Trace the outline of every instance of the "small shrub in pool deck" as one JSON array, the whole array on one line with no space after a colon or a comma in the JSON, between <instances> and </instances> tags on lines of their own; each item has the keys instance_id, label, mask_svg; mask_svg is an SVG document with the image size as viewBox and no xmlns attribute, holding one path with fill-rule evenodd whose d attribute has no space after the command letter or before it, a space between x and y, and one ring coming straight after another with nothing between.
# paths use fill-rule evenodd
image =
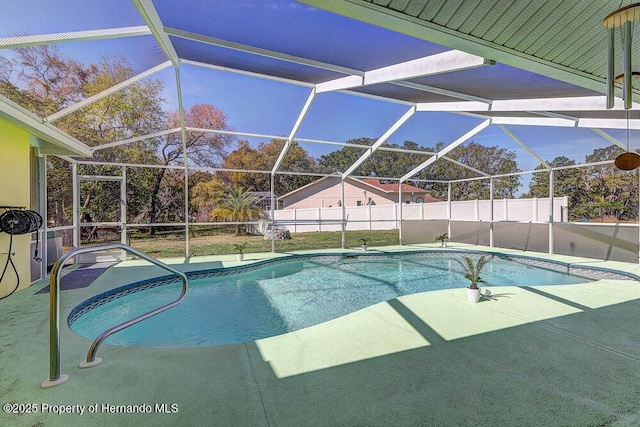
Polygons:
<instances>
[{"instance_id":1,"label":"small shrub in pool deck","mask_svg":"<svg viewBox=\"0 0 640 427\"><path fill-rule=\"evenodd\" d=\"M471 289L478 289L478 283L486 283L486 281L480 277L480 275L484 267L489 260L489 257L482 255L478 260L475 265L470 257L463 257L463 261L456 259L454 260L461 265L464 271L464 277L470 281L471 283L469 287Z\"/></svg>"},{"instance_id":2,"label":"small shrub in pool deck","mask_svg":"<svg viewBox=\"0 0 640 427\"><path fill-rule=\"evenodd\" d=\"M244 252L244 250L248 244L249 243L246 242L242 243L238 243L233 245L233 252L237 254L243 254Z\"/></svg>"}]
</instances>

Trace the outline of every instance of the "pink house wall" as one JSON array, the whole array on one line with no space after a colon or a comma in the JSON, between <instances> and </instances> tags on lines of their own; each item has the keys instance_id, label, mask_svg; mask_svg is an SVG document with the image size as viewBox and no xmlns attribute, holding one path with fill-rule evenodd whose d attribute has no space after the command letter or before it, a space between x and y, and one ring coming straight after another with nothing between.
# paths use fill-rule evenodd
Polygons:
<instances>
[{"instance_id":1,"label":"pink house wall","mask_svg":"<svg viewBox=\"0 0 640 427\"><path fill-rule=\"evenodd\" d=\"M336 177L319 181L288 196L282 199L284 209L330 207L336 207L340 206L341 194L341 189L340 178ZM344 184L345 202L345 206L358 206L359 201L363 207L369 203L376 205L388 205L397 203L397 193L388 194L383 191L369 185L357 183L347 179ZM416 197L409 194L403 193L403 202L412 201ZM372 202L368 202L370 198Z\"/></svg>"}]
</instances>

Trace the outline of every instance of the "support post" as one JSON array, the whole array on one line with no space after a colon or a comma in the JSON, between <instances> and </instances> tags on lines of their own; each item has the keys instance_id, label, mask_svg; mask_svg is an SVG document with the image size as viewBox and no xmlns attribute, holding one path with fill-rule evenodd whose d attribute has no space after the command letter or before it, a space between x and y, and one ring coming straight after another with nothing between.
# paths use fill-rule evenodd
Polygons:
<instances>
[{"instance_id":1,"label":"support post","mask_svg":"<svg viewBox=\"0 0 640 427\"><path fill-rule=\"evenodd\" d=\"M275 251L275 195L274 190L275 182L274 173L270 173L270 187L271 209L271 250L273 254Z\"/></svg>"},{"instance_id":2,"label":"support post","mask_svg":"<svg viewBox=\"0 0 640 427\"><path fill-rule=\"evenodd\" d=\"M73 211L73 245L76 249L80 247L80 235L81 231L79 226L80 220L79 182L77 170L77 166L74 162L72 165L72 179L73 193L72 197Z\"/></svg>"},{"instance_id":3,"label":"support post","mask_svg":"<svg viewBox=\"0 0 640 427\"><path fill-rule=\"evenodd\" d=\"M451 198L452 194L451 182L448 183L447 198L447 231L449 238L450 241L452 236L451 234L451 230L452 208L452 202Z\"/></svg>"},{"instance_id":4,"label":"support post","mask_svg":"<svg viewBox=\"0 0 640 427\"><path fill-rule=\"evenodd\" d=\"M341 215L342 219L341 224L341 248L345 250L346 230L346 214L345 197L344 182L344 178L341 178Z\"/></svg>"},{"instance_id":5,"label":"support post","mask_svg":"<svg viewBox=\"0 0 640 427\"><path fill-rule=\"evenodd\" d=\"M184 211L185 233L185 258L189 258L190 254L189 239L189 181L188 183L189 172L186 129L184 112L181 85L180 68L178 64L172 61L174 64L176 84L177 89L181 139L182 143L183 164L184 170Z\"/></svg>"},{"instance_id":6,"label":"support post","mask_svg":"<svg viewBox=\"0 0 640 427\"><path fill-rule=\"evenodd\" d=\"M40 263L40 278L44 278L47 276L48 258L47 240L48 238L48 210L47 173L47 155L36 156L38 175L37 189L38 193L37 197L39 198L38 207L43 216L43 227L40 241L41 243L41 247L40 252L42 261Z\"/></svg>"},{"instance_id":7,"label":"support post","mask_svg":"<svg viewBox=\"0 0 640 427\"><path fill-rule=\"evenodd\" d=\"M120 186L120 208L121 236L121 243L127 244L127 228L126 224L127 214L127 203L126 180L126 166L122 166L122 174L121 172L122 180Z\"/></svg>"},{"instance_id":8,"label":"support post","mask_svg":"<svg viewBox=\"0 0 640 427\"><path fill-rule=\"evenodd\" d=\"M554 198L554 172L552 168L549 173L549 224L549 254L554 254L554 242L553 240L554 236L553 232L554 218L553 204Z\"/></svg>"},{"instance_id":9,"label":"support post","mask_svg":"<svg viewBox=\"0 0 640 427\"><path fill-rule=\"evenodd\" d=\"M398 225L399 231L399 244L403 246L403 237L402 233L403 227L402 222L403 224L403 214L402 216L403 211L402 204L403 206L402 197L402 184L400 181L398 190L399 197L398 201L399 207L399 214L400 220Z\"/></svg>"},{"instance_id":10,"label":"support post","mask_svg":"<svg viewBox=\"0 0 640 427\"><path fill-rule=\"evenodd\" d=\"M494 248L494 178L490 178L490 216L489 223L490 227L489 232L489 246Z\"/></svg>"}]
</instances>

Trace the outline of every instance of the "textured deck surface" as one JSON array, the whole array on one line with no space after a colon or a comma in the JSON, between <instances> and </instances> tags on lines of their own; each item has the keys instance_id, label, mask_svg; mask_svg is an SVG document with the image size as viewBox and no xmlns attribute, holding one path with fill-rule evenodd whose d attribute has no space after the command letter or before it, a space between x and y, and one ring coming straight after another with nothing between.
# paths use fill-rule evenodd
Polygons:
<instances>
[{"instance_id":1,"label":"textured deck surface","mask_svg":"<svg viewBox=\"0 0 640 427\"><path fill-rule=\"evenodd\" d=\"M40 389L40 383L48 377L48 294L37 293L48 284L42 281L0 302L0 404L22 404L9 409L30 410L37 413L14 414L0 413L0 425L50 426L129 425L311 426L393 425L566 426L635 425L640 424L640 282L605 280L578 285L492 288L492 295L477 304L467 303L464 288L404 296L307 329L246 344L188 349L157 349L129 348L103 344L98 352L104 363L89 369L77 368L91 342L67 329L66 316L80 302L105 289L165 272L131 261L110 268L88 287L61 292L61 371L70 377L66 383L51 389ZM236 264L232 255L169 261L186 271ZM578 264L583 263L639 273L638 265L555 256L550 258ZM113 413L113 409L151 411L141 414ZM383 249L435 248L434 244ZM248 259L262 259L275 254L248 254ZM475 246L450 244L450 248L483 249ZM51 411L63 409L76 412L62 415Z\"/></svg>"}]
</instances>

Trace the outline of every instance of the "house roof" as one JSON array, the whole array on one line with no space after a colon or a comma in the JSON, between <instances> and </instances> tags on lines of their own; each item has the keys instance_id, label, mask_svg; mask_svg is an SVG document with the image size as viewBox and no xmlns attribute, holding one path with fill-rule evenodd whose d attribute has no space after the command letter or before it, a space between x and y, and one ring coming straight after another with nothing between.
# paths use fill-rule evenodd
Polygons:
<instances>
[{"instance_id":1,"label":"house roof","mask_svg":"<svg viewBox=\"0 0 640 427\"><path fill-rule=\"evenodd\" d=\"M347 177L345 181L349 180L375 188L389 194L398 193L398 184L382 184L379 179L368 178L362 179ZM424 202L431 202L442 201L429 195L427 190L407 184L402 184L402 193L416 193L423 194ZM333 179L340 180L341 176L325 176L306 185L281 196L277 199L284 199L302 190L318 184L328 179Z\"/></svg>"},{"instance_id":2,"label":"house roof","mask_svg":"<svg viewBox=\"0 0 640 427\"><path fill-rule=\"evenodd\" d=\"M399 188L398 184L390 183L381 183L379 179L366 178L364 179L354 179L354 180L363 182L370 185L380 189L388 193L399 193ZM402 193L423 193L427 194L429 192L424 189L411 185L402 183L401 188Z\"/></svg>"}]
</instances>

